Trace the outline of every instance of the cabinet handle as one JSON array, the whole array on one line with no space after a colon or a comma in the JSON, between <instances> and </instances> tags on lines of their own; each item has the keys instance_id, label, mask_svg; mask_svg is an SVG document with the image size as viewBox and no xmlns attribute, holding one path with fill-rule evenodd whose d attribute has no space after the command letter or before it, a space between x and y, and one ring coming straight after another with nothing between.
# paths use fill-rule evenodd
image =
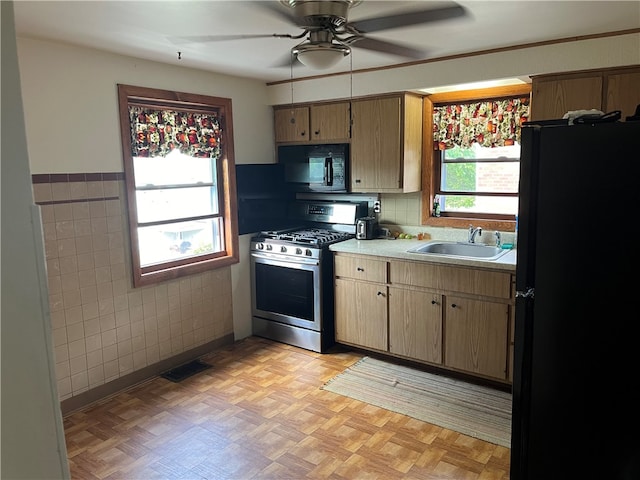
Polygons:
<instances>
[{"instance_id":1,"label":"cabinet handle","mask_svg":"<svg viewBox=\"0 0 640 480\"><path fill-rule=\"evenodd\" d=\"M320 134L320 131L318 130L313 133L317 136Z\"/></svg>"},{"instance_id":2,"label":"cabinet handle","mask_svg":"<svg viewBox=\"0 0 640 480\"><path fill-rule=\"evenodd\" d=\"M452 308L456 308L457 306L458 305L454 303L452 304L451 305Z\"/></svg>"},{"instance_id":3,"label":"cabinet handle","mask_svg":"<svg viewBox=\"0 0 640 480\"><path fill-rule=\"evenodd\" d=\"M377 294L379 296L384 295L383 292L378 291Z\"/></svg>"},{"instance_id":4,"label":"cabinet handle","mask_svg":"<svg viewBox=\"0 0 640 480\"><path fill-rule=\"evenodd\" d=\"M301 132L301 136L304 136L302 137L306 136L306 131L302 131L304 132Z\"/></svg>"},{"instance_id":5,"label":"cabinet handle","mask_svg":"<svg viewBox=\"0 0 640 480\"><path fill-rule=\"evenodd\" d=\"M357 271L363 272L365 270L361 267L357 267Z\"/></svg>"},{"instance_id":6,"label":"cabinet handle","mask_svg":"<svg viewBox=\"0 0 640 480\"><path fill-rule=\"evenodd\" d=\"M435 305L439 303L435 300L432 300L431 303L433 305Z\"/></svg>"}]
</instances>

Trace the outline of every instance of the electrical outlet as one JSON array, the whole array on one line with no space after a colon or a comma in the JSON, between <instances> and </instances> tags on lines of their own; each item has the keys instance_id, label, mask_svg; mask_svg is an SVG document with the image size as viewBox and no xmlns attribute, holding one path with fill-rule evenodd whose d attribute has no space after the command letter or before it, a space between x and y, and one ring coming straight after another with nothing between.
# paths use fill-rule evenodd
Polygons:
<instances>
[{"instance_id":1,"label":"electrical outlet","mask_svg":"<svg viewBox=\"0 0 640 480\"><path fill-rule=\"evenodd\" d=\"M375 201L374 204L374 212L376 213L380 213L381 209L381 202L379 201Z\"/></svg>"}]
</instances>

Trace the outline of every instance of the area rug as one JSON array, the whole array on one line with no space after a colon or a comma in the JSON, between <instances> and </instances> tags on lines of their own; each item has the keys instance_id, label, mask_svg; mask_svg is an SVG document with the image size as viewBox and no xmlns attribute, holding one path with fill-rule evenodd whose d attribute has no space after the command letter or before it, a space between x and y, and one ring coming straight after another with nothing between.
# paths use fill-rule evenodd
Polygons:
<instances>
[{"instance_id":1,"label":"area rug","mask_svg":"<svg viewBox=\"0 0 640 480\"><path fill-rule=\"evenodd\" d=\"M326 383L322 389L352 398L476 438L495 444L510 448L511 432L511 410L512 398L510 393L407 367L386 362L370 357L365 357Z\"/></svg>"}]
</instances>

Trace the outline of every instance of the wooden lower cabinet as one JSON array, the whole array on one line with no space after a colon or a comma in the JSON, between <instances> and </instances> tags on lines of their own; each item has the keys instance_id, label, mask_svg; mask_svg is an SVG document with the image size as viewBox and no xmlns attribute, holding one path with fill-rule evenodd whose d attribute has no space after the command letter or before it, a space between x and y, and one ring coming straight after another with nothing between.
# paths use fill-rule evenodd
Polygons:
<instances>
[{"instance_id":1,"label":"wooden lower cabinet","mask_svg":"<svg viewBox=\"0 0 640 480\"><path fill-rule=\"evenodd\" d=\"M350 279L335 278L335 317L336 341L360 346L377 350L386 351L388 347L387 290L387 285L363 282Z\"/></svg>"},{"instance_id":2,"label":"wooden lower cabinet","mask_svg":"<svg viewBox=\"0 0 640 480\"><path fill-rule=\"evenodd\" d=\"M442 295L439 294L393 287L389 287L389 352L395 354L437 364L442 364Z\"/></svg>"},{"instance_id":3,"label":"wooden lower cabinet","mask_svg":"<svg viewBox=\"0 0 640 480\"><path fill-rule=\"evenodd\" d=\"M370 255L348 254L335 254L335 307L336 341L342 343L436 366L500 382L511 382L513 343L512 308L514 291L513 275L507 272L383 258Z\"/></svg>"},{"instance_id":4,"label":"wooden lower cabinet","mask_svg":"<svg viewBox=\"0 0 640 480\"><path fill-rule=\"evenodd\" d=\"M445 301L445 347L444 366L479 375L490 377L504 381L507 377L507 356L509 333L508 329L509 317L509 304L476 300L451 296L446 296Z\"/></svg>"}]
</instances>

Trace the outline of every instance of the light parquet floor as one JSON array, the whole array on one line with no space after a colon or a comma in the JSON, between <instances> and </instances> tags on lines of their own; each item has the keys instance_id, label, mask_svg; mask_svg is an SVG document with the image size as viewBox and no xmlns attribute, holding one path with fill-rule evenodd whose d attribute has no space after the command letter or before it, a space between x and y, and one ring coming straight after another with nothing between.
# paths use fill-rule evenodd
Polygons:
<instances>
[{"instance_id":1,"label":"light parquet floor","mask_svg":"<svg viewBox=\"0 0 640 480\"><path fill-rule=\"evenodd\" d=\"M66 416L64 422L70 469L73 479L102 480L200 479L221 480L278 479L354 479L509 480L509 449L495 445L320 389L325 382L361 358L361 354L338 348L335 353L320 354L260 338L251 337L202 358L213 367L177 383L158 377Z\"/></svg>"}]
</instances>

